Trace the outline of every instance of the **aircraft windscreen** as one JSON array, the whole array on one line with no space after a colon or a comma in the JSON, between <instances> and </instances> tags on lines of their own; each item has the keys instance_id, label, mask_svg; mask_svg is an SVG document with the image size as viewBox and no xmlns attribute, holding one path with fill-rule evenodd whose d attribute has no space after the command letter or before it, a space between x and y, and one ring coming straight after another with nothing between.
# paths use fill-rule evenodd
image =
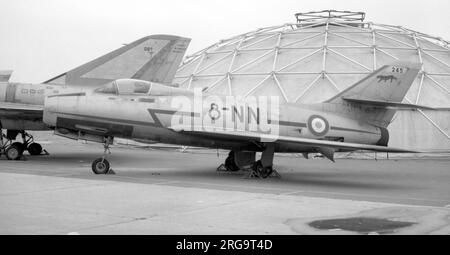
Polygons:
<instances>
[{"instance_id":1,"label":"aircraft windscreen","mask_svg":"<svg viewBox=\"0 0 450 255\"><path fill-rule=\"evenodd\" d=\"M103 87L96 89L95 91L99 93L110 94L117 94L118 90L117 89L117 85L115 81L108 84Z\"/></svg>"},{"instance_id":2,"label":"aircraft windscreen","mask_svg":"<svg viewBox=\"0 0 450 255\"><path fill-rule=\"evenodd\" d=\"M151 83L143 81L136 80L130 79L122 79L116 81L117 83L119 94L146 94L149 92Z\"/></svg>"}]
</instances>

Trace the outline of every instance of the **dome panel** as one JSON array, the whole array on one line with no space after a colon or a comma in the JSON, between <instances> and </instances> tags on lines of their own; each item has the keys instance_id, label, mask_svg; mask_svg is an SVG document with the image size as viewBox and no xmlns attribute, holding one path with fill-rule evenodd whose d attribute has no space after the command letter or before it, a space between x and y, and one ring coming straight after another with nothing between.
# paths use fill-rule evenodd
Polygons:
<instances>
[{"instance_id":1,"label":"dome panel","mask_svg":"<svg viewBox=\"0 0 450 255\"><path fill-rule=\"evenodd\" d=\"M231 90L233 95L246 95L249 91L257 86L266 79L267 79L268 75L234 75L231 81Z\"/></svg>"},{"instance_id":2,"label":"dome panel","mask_svg":"<svg viewBox=\"0 0 450 255\"><path fill-rule=\"evenodd\" d=\"M423 52L422 56L424 64L424 70L429 73L445 73L449 74L450 72L450 57L446 56L448 54L443 54L439 52ZM437 56L440 55L439 57Z\"/></svg>"},{"instance_id":3,"label":"dome panel","mask_svg":"<svg viewBox=\"0 0 450 255\"><path fill-rule=\"evenodd\" d=\"M382 49L383 51L396 58L396 60L398 60L414 62L420 63L420 61L417 49L396 49L391 48L389 49ZM390 61L383 63L379 63L382 65L390 63L395 60L394 59L392 60L388 60Z\"/></svg>"},{"instance_id":4,"label":"dome panel","mask_svg":"<svg viewBox=\"0 0 450 255\"><path fill-rule=\"evenodd\" d=\"M177 70L176 77L187 77L194 73L195 70L198 64L202 62L202 59L199 57L195 59L185 64L184 64Z\"/></svg>"},{"instance_id":5,"label":"dome panel","mask_svg":"<svg viewBox=\"0 0 450 255\"><path fill-rule=\"evenodd\" d=\"M388 37L400 46L405 47L407 47L415 49L417 48L414 38L411 34L406 34L397 32L393 32L387 33L378 33L378 35L377 39L381 37L379 36L382 35L386 37Z\"/></svg>"},{"instance_id":6,"label":"dome panel","mask_svg":"<svg viewBox=\"0 0 450 255\"><path fill-rule=\"evenodd\" d=\"M339 31L341 32L335 32L329 33L335 35L333 36L338 36L346 38L347 41L343 41L343 44L338 44L334 45L330 43L327 45L332 46L345 46L347 45L344 43L351 42L357 43L354 45L359 47L364 46L372 46L373 44L373 37L372 33L368 32L351 33L347 32Z\"/></svg>"},{"instance_id":7,"label":"dome panel","mask_svg":"<svg viewBox=\"0 0 450 255\"><path fill-rule=\"evenodd\" d=\"M391 33L388 33L376 32L376 36L375 41L376 41L376 45L381 48L393 48L391 47L399 48L416 49L416 47L412 45L407 44L394 38L393 38Z\"/></svg>"},{"instance_id":8,"label":"dome panel","mask_svg":"<svg viewBox=\"0 0 450 255\"><path fill-rule=\"evenodd\" d=\"M313 34L313 36L309 33L304 33L300 39L296 41L293 41L289 43L284 43L283 41L283 46L281 47L292 48L305 48L310 47L314 48L323 47L325 44L325 34L323 30L320 34ZM305 34L308 36L304 39L303 37ZM299 33L300 36L302 33Z\"/></svg>"},{"instance_id":9,"label":"dome panel","mask_svg":"<svg viewBox=\"0 0 450 255\"><path fill-rule=\"evenodd\" d=\"M207 51L210 52L223 52L232 51L239 45L240 39L234 39L232 40L227 42L221 45L216 47L213 47Z\"/></svg>"},{"instance_id":10,"label":"dome panel","mask_svg":"<svg viewBox=\"0 0 450 255\"><path fill-rule=\"evenodd\" d=\"M245 41L240 45L239 49L247 49L245 50L252 49L258 49L273 48L273 46L277 44L278 38L278 34L272 34L274 35L256 37L250 40Z\"/></svg>"},{"instance_id":11,"label":"dome panel","mask_svg":"<svg viewBox=\"0 0 450 255\"><path fill-rule=\"evenodd\" d=\"M311 84L316 80L319 75L317 74L313 74L291 75L285 75L279 74L278 73L277 78L281 86L285 92L289 102L295 102L295 101L300 94Z\"/></svg>"},{"instance_id":12,"label":"dome panel","mask_svg":"<svg viewBox=\"0 0 450 255\"><path fill-rule=\"evenodd\" d=\"M450 83L448 82L449 78L448 76L435 75L431 75L427 74L427 78L437 85L440 86L445 93L450 93ZM448 104L447 105L448 107Z\"/></svg>"},{"instance_id":13,"label":"dome panel","mask_svg":"<svg viewBox=\"0 0 450 255\"><path fill-rule=\"evenodd\" d=\"M446 92L440 87L436 84L427 78L425 78L422 87L419 97L418 104L423 105L427 105L433 107L443 107L447 106L450 101L450 94Z\"/></svg>"},{"instance_id":14,"label":"dome panel","mask_svg":"<svg viewBox=\"0 0 450 255\"><path fill-rule=\"evenodd\" d=\"M206 88L207 86L207 92L212 94L225 95L230 95L230 86L227 77L220 77L220 78L206 85L200 87Z\"/></svg>"},{"instance_id":15,"label":"dome panel","mask_svg":"<svg viewBox=\"0 0 450 255\"><path fill-rule=\"evenodd\" d=\"M434 56L435 54L430 52L429 53L423 54L422 55L423 62L424 64L424 68L425 72L430 73L450 73L450 65Z\"/></svg>"},{"instance_id":16,"label":"dome panel","mask_svg":"<svg viewBox=\"0 0 450 255\"><path fill-rule=\"evenodd\" d=\"M295 33L291 33L287 32L283 34L281 39L280 46L282 47L286 47L295 48L295 44L304 41L317 37L321 37L323 41L323 38L324 32L322 31L318 33L303 33L299 32Z\"/></svg>"},{"instance_id":17,"label":"dome panel","mask_svg":"<svg viewBox=\"0 0 450 255\"><path fill-rule=\"evenodd\" d=\"M329 99L335 95L337 91L336 90L330 82L325 78L320 77L314 84L314 86L312 86L306 89L303 93L297 100L296 102L305 104L312 103L322 102L328 99Z\"/></svg>"},{"instance_id":18,"label":"dome panel","mask_svg":"<svg viewBox=\"0 0 450 255\"><path fill-rule=\"evenodd\" d=\"M196 74L220 74L228 72L228 69L231 63L233 57L231 53L223 53L225 54L220 53L222 54L207 54L200 65L198 67L196 71Z\"/></svg>"},{"instance_id":19,"label":"dome panel","mask_svg":"<svg viewBox=\"0 0 450 255\"><path fill-rule=\"evenodd\" d=\"M422 89L420 85L422 78L421 80L422 75L419 75L415 80L408 91L403 102L404 103L416 103L416 101L418 98L419 95L420 97L419 90L421 90ZM422 83L422 87L423 87L423 81Z\"/></svg>"},{"instance_id":20,"label":"dome panel","mask_svg":"<svg viewBox=\"0 0 450 255\"><path fill-rule=\"evenodd\" d=\"M373 54L371 49L349 48L343 49L332 49L328 51L326 62L326 68L327 72L333 73L350 72L368 72L373 70ZM353 57L358 55L358 58Z\"/></svg>"},{"instance_id":21,"label":"dome panel","mask_svg":"<svg viewBox=\"0 0 450 255\"><path fill-rule=\"evenodd\" d=\"M450 141L442 132L435 128L431 122L421 114L414 111L402 110L397 112L393 123L388 128L389 132L395 134L390 136L389 146L393 146L396 144L401 144L405 147L420 150L424 148L432 148L432 150L447 150L450 146ZM448 118L448 112L422 111L434 121L439 119ZM446 128L445 132L449 133L450 129Z\"/></svg>"},{"instance_id":22,"label":"dome panel","mask_svg":"<svg viewBox=\"0 0 450 255\"><path fill-rule=\"evenodd\" d=\"M241 69L245 67L247 65L252 65L252 61L258 61L258 58L265 58L265 57L273 52L273 50L253 50L251 51L239 51L233 61L231 69L232 72L241 72Z\"/></svg>"},{"instance_id":23,"label":"dome panel","mask_svg":"<svg viewBox=\"0 0 450 255\"><path fill-rule=\"evenodd\" d=\"M321 55L319 54L323 52L322 50L312 49L280 49L277 58L276 67L275 69L279 71L284 71L284 69L292 65L295 65L300 60L305 59L313 55L311 54L316 54ZM300 68L301 69L300 71L304 69Z\"/></svg>"},{"instance_id":24,"label":"dome panel","mask_svg":"<svg viewBox=\"0 0 450 255\"><path fill-rule=\"evenodd\" d=\"M434 43L425 38L422 38L418 37L417 40L419 45L424 49L438 50L442 50L446 52L448 52L450 51L448 48L444 47L439 44Z\"/></svg>"},{"instance_id":25,"label":"dome panel","mask_svg":"<svg viewBox=\"0 0 450 255\"><path fill-rule=\"evenodd\" d=\"M320 50L314 54L298 60L293 62L293 63L281 69L279 69L279 71L286 72L295 72L314 73L318 73L322 72L323 50Z\"/></svg>"},{"instance_id":26,"label":"dome panel","mask_svg":"<svg viewBox=\"0 0 450 255\"><path fill-rule=\"evenodd\" d=\"M275 50L271 50L266 52L262 55L257 58L247 62L245 64L241 65L235 69L231 69L233 73L247 73L251 74L258 73L268 73L272 71L275 54Z\"/></svg>"},{"instance_id":27,"label":"dome panel","mask_svg":"<svg viewBox=\"0 0 450 255\"><path fill-rule=\"evenodd\" d=\"M258 88L253 91L250 95L251 96L278 96L279 98L279 102L282 103L286 102L282 93L280 89L276 84L276 81L272 78L274 77L270 77L258 86Z\"/></svg>"},{"instance_id":28,"label":"dome panel","mask_svg":"<svg viewBox=\"0 0 450 255\"><path fill-rule=\"evenodd\" d=\"M327 41L327 45L330 47L357 47L368 46L367 38L358 38L358 40L354 39L352 35L341 33L328 33Z\"/></svg>"}]
</instances>

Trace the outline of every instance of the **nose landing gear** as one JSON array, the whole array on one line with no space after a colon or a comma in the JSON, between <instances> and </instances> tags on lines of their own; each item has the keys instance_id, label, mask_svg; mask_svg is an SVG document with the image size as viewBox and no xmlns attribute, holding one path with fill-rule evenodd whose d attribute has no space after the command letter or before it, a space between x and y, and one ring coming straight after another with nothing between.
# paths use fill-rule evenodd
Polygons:
<instances>
[{"instance_id":1,"label":"nose landing gear","mask_svg":"<svg viewBox=\"0 0 450 255\"><path fill-rule=\"evenodd\" d=\"M110 167L110 163L109 162L106 158L107 154L111 154L109 147L113 142L113 137L108 137L104 138L104 153L102 157L100 158L95 159L92 164L92 171L96 174L114 174L114 173Z\"/></svg>"}]
</instances>

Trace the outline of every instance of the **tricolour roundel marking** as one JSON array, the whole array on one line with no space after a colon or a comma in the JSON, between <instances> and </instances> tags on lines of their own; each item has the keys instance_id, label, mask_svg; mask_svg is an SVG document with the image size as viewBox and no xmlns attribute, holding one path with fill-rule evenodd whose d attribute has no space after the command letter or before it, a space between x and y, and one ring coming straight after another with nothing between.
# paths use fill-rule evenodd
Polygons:
<instances>
[{"instance_id":1,"label":"tricolour roundel marking","mask_svg":"<svg viewBox=\"0 0 450 255\"><path fill-rule=\"evenodd\" d=\"M317 136L321 136L325 135L328 132L329 128L329 124L327 120L323 117L318 115L313 115L309 117L308 122L308 128L310 132Z\"/></svg>"}]
</instances>

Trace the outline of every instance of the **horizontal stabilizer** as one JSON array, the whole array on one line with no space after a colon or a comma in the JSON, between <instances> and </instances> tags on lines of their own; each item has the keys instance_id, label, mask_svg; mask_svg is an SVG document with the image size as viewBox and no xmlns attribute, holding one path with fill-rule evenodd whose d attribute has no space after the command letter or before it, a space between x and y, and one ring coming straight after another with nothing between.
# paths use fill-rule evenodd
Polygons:
<instances>
[{"instance_id":1,"label":"horizontal stabilizer","mask_svg":"<svg viewBox=\"0 0 450 255\"><path fill-rule=\"evenodd\" d=\"M402 109L420 109L431 110L435 110L435 108L420 105L403 103L393 102L388 101L372 100L363 99L355 98L351 98L343 97L342 99L345 101L358 104L368 105L382 107L390 107Z\"/></svg>"}]
</instances>

